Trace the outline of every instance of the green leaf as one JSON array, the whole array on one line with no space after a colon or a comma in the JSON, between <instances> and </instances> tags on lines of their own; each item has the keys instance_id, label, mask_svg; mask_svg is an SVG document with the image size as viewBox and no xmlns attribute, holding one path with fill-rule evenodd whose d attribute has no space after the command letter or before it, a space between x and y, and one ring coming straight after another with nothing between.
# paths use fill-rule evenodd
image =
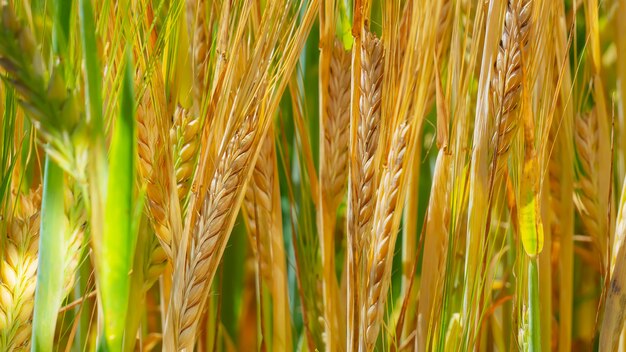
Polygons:
<instances>
[{"instance_id":1,"label":"green leaf","mask_svg":"<svg viewBox=\"0 0 626 352\"><path fill-rule=\"evenodd\" d=\"M87 112L87 119L92 126L94 132L98 134L104 135L102 115L101 73L99 67L97 46L96 45L96 31L91 0L80 0L79 9L81 36L83 56L86 77L85 80L85 98L88 105Z\"/></svg>"},{"instance_id":2,"label":"green leaf","mask_svg":"<svg viewBox=\"0 0 626 352\"><path fill-rule=\"evenodd\" d=\"M137 238L134 223L134 195L133 186L135 179L135 160L136 146L134 108L133 77L132 60L128 49L122 91L120 99L120 114L116 123L111 146L109 172L106 203L104 214L104 222L100 261L97 266L99 270L99 287L101 295L105 340L99 342L107 344L99 346L101 350L121 351L128 307L128 300L131 283L130 278Z\"/></svg>"},{"instance_id":3,"label":"green leaf","mask_svg":"<svg viewBox=\"0 0 626 352\"><path fill-rule=\"evenodd\" d=\"M66 60L69 59L68 50L68 43L70 32L70 23L72 8L72 0L67 0L63 1L54 1L53 46L55 53Z\"/></svg>"},{"instance_id":4,"label":"green leaf","mask_svg":"<svg viewBox=\"0 0 626 352\"><path fill-rule=\"evenodd\" d=\"M37 277L32 334L32 351L52 351L54 346L54 340L57 317L62 303L63 297L64 270L59 270L59 263L65 263L66 251L66 225L64 209L64 176L62 170L51 158L46 156L42 201L39 247L39 265Z\"/></svg>"}]
</instances>

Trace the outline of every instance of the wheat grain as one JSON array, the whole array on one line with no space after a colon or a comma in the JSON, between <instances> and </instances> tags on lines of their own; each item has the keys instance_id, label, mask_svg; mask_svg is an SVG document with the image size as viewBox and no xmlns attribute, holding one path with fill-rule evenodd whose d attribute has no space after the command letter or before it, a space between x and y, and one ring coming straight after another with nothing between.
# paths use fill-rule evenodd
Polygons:
<instances>
[{"instance_id":1,"label":"wheat grain","mask_svg":"<svg viewBox=\"0 0 626 352\"><path fill-rule=\"evenodd\" d=\"M28 351L30 347L30 339L38 258L39 218L39 211L41 199L41 187L27 196L20 196L21 210L10 222L2 257L0 264L0 350L7 351Z\"/></svg>"},{"instance_id":2,"label":"wheat grain","mask_svg":"<svg viewBox=\"0 0 626 352\"><path fill-rule=\"evenodd\" d=\"M164 272L168 263L169 259L158 238L154 235L150 233L150 238L147 245L147 261L144 268L144 289L147 290L155 283Z\"/></svg>"},{"instance_id":3,"label":"wheat grain","mask_svg":"<svg viewBox=\"0 0 626 352\"><path fill-rule=\"evenodd\" d=\"M493 78L491 82L491 101L496 123L496 128L492 142L495 150L497 161L495 166L498 173L506 164L508 153L512 141L518 130L519 124L517 113L517 108L520 101L524 71L523 67L524 63L523 55L528 43L528 35L530 28L530 21L532 0L509 0L506 7L504 26L493 71Z\"/></svg>"}]
</instances>

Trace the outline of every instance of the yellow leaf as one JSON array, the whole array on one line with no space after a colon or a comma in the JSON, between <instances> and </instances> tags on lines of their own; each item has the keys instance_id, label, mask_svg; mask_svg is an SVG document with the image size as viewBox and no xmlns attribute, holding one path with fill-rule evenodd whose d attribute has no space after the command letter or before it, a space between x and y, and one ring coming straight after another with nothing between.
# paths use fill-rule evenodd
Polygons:
<instances>
[{"instance_id":1,"label":"yellow leaf","mask_svg":"<svg viewBox=\"0 0 626 352\"><path fill-rule=\"evenodd\" d=\"M525 161L523 172L521 195L521 203L519 215L520 233L524 249L527 254L532 257L536 256L542 251L544 239L543 226L541 221L538 197L537 173L538 167L536 158L532 158Z\"/></svg>"}]
</instances>

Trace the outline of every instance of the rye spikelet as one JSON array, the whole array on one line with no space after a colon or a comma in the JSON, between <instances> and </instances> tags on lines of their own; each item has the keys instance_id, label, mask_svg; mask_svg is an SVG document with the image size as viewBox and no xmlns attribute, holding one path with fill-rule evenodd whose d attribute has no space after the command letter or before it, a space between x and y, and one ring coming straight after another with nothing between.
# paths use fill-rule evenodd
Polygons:
<instances>
[{"instance_id":1,"label":"rye spikelet","mask_svg":"<svg viewBox=\"0 0 626 352\"><path fill-rule=\"evenodd\" d=\"M197 164L197 159L200 143L200 131L201 123L200 118L192 116L189 111L180 106L176 108L174 119L174 125L172 132L174 136L172 142L175 152L175 168L178 196L183 215L184 216L191 183Z\"/></svg>"},{"instance_id":2,"label":"rye spikelet","mask_svg":"<svg viewBox=\"0 0 626 352\"><path fill-rule=\"evenodd\" d=\"M524 53L528 44L528 35L530 27L531 10L532 0L508 0L505 16L503 31L493 69L493 77L491 83L491 104L495 118L496 130L492 140L497 160L496 166L498 173L506 164L508 153L512 141L517 132L520 122L516 112L520 101L524 71Z\"/></svg>"},{"instance_id":3,"label":"rye spikelet","mask_svg":"<svg viewBox=\"0 0 626 352\"><path fill-rule=\"evenodd\" d=\"M218 252L223 246L227 238L226 230L231 212L236 211L234 207L245 176L244 171L253 156L253 147L258 120L255 114L248 114L229 142L224 153L216 167L213 178L208 188L206 198L202 207L200 216L195 226L188 256L183 275L182 284L174 293L171 319L173 339L174 346L167 346L171 350L192 350L198 322L206 300L206 291L214 275L218 262Z\"/></svg>"},{"instance_id":4,"label":"rye spikelet","mask_svg":"<svg viewBox=\"0 0 626 352\"><path fill-rule=\"evenodd\" d=\"M349 52L344 49L342 43L335 39L330 65L329 100L327 105L326 118L324 125L324 141L325 157L323 161L325 165L323 170L327 172L322 174L322 182L324 193L324 198L330 200L329 211L334 213L341 202L345 193L348 171L348 161L350 108L350 85L351 81L350 70L351 56Z\"/></svg>"},{"instance_id":5,"label":"rye spikelet","mask_svg":"<svg viewBox=\"0 0 626 352\"><path fill-rule=\"evenodd\" d=\"M576 207L579 211L584 228L587 233L593 240L599 255L603 255L606 242L605 216L600 209L598 189L599 185L599 177L598 173L599 167L598 143L599 134L597 116L594 110L588 113L579 115L576 119L575 124L575 144L576 150L580 164L580 168L576 187L577 193L574 199Z\"/></svg>"},{"instance_id":6,"label":"rye spikelet","mask_svg":"<svg viewBox=\"0 0 626 352\"><path fill-rule=\"evenodd\" d=\"M363 308L366 351L372 351L376 342L383 316L386 296L390 282L391 270L396 234L394 222L398 217L393 215L403 205L399 203L400 191L404 169L404 160L408 142L407 135L410 125L403 121L398 127L394 134L386 168L382 176L378 193L376 210L374 216L372 234L372 241L367 260L367 267L368 279L366 287L366 303Z\"/></svg>"},{"instance_id":7,"label":"rye spikelet","mask_svg":"<svg viewBox=\"0 0 626 352\"><path fill-rule=\"evenodd\" d=\"M41 187L29 195L20 197L21 208L18 212L8 223L6 242L2 248L3 252L0 263L0 351L30 351L30 339L38 257L39 219L39 211L41 199Z\"/></svg>"}]
</instances>

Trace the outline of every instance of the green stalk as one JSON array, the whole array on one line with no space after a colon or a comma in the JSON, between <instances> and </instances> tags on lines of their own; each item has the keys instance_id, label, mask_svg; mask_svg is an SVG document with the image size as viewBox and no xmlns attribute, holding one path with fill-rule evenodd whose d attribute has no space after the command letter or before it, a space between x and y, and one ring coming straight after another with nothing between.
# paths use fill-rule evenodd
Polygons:
<instances>
[{"instance_id":1,"label":"green stalk","mask_svg":"<svg viewBox=\"0 0 626 352\"><path fill-rule=\"evenodd\" d=\"M63 298L64 270L59 270L58 265L66 261L66 251L64 201L64 177L62 169L53 161L46 157L45 165L40 230L39 249L39 265L37 276L32 334L32 351L53 351L54 340L57 317Z\"/></svg>"},{"instance_id":2,"label":"green stalk","mask_svg":"<svg viewBox=\"0 0 626 352\"><path fill-rule=\"evenodd\" d=\"M132 271L135 248L137 240L133 217L134 211L134 195L136 140L135 132L133 80L133 70L130 50L127 50L126 64L120 101L120 114L117 120L111 145L108 184L102 238L100 245L100 255L96 257L96 277L100 294L101 309L103 322L102 330L104 339L100 339L98 351L123 351L123 338L126 322L131 284L130 275Z\"/></svg>"},{"instance_id":3,"label":"green stalk","mask_svg":"<svg viewBox=\"0 0 626 352\"><path fill-rule=\"evenodd\" d=\"M529 306L528 325L530 334L528 344L528 351L532 352L535 351L541 351L540 318L541 320L539 305L539 294L538 290L539 282L538 276L537 261L536 257L530 257L528 264L528 301Z\"/></svg>"}]
</instances>

